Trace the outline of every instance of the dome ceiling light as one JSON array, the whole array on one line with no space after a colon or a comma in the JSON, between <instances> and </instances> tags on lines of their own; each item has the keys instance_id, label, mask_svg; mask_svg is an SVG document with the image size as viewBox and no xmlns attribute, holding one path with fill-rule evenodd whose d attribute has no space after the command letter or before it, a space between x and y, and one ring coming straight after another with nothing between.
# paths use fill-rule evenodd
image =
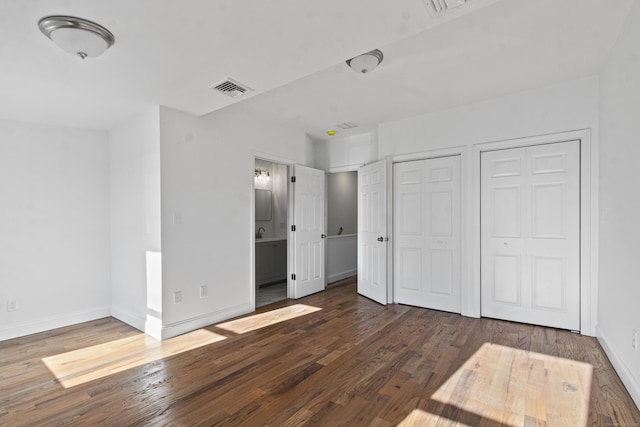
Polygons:
<instances>
[{"instance_id":1,"label":"dome ceiling light","mask_svg":"<svg viewBox=\"0 0 640 427\"><path fill-rule=\"evenodd\" d=\"M54 15L42 18L38 23L41 32L61 48L67 52L78 56L83 60L88 57L96 57L105 52L108 48L114 44L115 39L112 33L101 25L85 19L69 16Z\"/></svg>"},{"instance_id":2,"label":"dome ceiling light","mask_svg":"<svg viewBox=\"0 0 640 427\"><path fill-rule=\"evenodd\" d=\"M371 51L360 55L350 59L346 61L347 65L357 72L360 73L365 74L372 71L382 62L383 58L383 53L379 49L375 49Z\"/></svg>"}]
</instances>

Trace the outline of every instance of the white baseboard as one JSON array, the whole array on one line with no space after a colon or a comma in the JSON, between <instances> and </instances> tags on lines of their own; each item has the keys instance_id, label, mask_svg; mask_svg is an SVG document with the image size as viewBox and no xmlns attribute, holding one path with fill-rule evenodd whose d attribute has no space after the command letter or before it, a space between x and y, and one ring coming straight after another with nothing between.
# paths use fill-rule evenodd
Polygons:
<instances>
[{"instance_id":1,"label":"white baseboard","mask_svg":"<svg viewBox=\"0 0 640 427\"><path fill-rule=\"evenodd\" d=\"M119 307L112 306L111 311L111 316L139 330L144 332L145 328L145 318L137 316L129 311Z\"/></svg>"},{"instance_id":2,"label":"white baseboard","mask_svg":"<svg viewBox=\"0 0 640 427\"><path fill-rule=\"evenodd\" d=\"M620 378L634 401L636 406L640 408L640 385L631 372L626 366L615 351L609 344L606 338L603 334L601 329L597 328L597 338L614 368Z\"/></svg>"},{"instance_id":3,"label":"white baseboard","mask_svg":"<svg viewBox=\"0 0 640 427\"><path fill-rule=\"evenodd\" d=\"M337 273L327 276L327 283L332 283L349 277L353 276L357 274L357 268L349 270L343 272Z\"/></svg>"},{"instance_id":4,"label":"white baseboard","mask_svg":"<svg viewBox=\"0 0 640 427\"><path fill-rule=\"evenodd\" d=\"M247 303L232 307L231 307L218 311L171 324L165 325L162 328L160 335L162 340L177 336L218 322L255 311L251 304Z\"/></svg>"},{"instance_id":5,"label":"white baseboard","mask_svg":"<svg viewBox=\"0 0 640 427\"><path fill-rule=\"evenodd\" d=\"M24 336L81 323L111 316L111 307L100 307L87 310L79 311L51 317L24 322L12 324L0 327L0 341Z\"/></svg>"}]
</instances>

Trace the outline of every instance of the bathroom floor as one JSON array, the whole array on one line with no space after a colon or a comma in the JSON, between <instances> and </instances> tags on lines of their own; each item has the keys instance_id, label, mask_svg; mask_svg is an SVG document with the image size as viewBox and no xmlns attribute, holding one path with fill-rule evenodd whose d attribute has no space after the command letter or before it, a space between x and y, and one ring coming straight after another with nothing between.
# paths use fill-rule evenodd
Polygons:
<instances>
[{"instance_id":1,"label":"bathroom floor","mask_svg":"<svg viewBox=\"0 0 640 427\"><path fill-rule=\"evenodd\" d=\"M256 307L262 306L278 301L283 300L287 298L287 281L271 284L259 288L256 295Z\"/></svg>"}]
</instances>

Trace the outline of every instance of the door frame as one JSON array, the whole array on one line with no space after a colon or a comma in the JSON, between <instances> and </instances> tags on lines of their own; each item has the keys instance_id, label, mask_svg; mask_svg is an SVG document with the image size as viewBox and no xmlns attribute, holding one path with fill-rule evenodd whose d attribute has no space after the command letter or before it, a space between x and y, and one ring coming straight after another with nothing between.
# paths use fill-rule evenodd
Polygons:
<instances>
[{"instance_id":1,"label":"door frame","mask_svg":"<svg viewBox=\"0 0 640 427\"><path fill-rule=\"evenodd\" d=\"M481 254L480 210L481 176L481 152L578 140L580 145L580 334L595 336L596 328L597 308L598 249L596 244L598 236L598 180L597 145L592 143L591 129L580 130L507 140L474 144L472 148L472 191L470 215L472 220L471 230L472 266L472 280L463 285L463 292L468 298L463 297L463 302L467 300L466 311L463 303L463 314L473 317L481 317L481 278L480 274Z\"/></svg>"},{"instance_id":2,"label":"door frame","mask_svg":"<svg viewBox=\"0 0 640 427\"><path fill-rule=\"evenodd\" d=\"M292 159L276 156L262 152L254 151L250 156L251 167L249 169L251 174L250 205L250 222L249 227L250 233L249 237L250 241L250 301L252 311L256 311L256 269L255 246L256 242L255 235L256 231L255 226L255 177L254 172L256 160L262 160L287 166L287 252L287 298L291 298L290 293L292 293L291 274L293 270L292 261L293 254L291 232L291 225L293 209L291 191L292 191L290 179L292 171L292 165L296 164Z\"/></svg>"}]
</instances>

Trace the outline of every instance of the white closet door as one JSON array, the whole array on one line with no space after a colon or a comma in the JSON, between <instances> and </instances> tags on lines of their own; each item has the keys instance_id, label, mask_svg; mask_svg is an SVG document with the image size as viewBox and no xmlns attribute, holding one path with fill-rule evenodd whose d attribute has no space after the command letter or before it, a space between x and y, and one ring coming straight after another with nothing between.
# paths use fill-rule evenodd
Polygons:
<instances>
[{"instance_id":1,"label":"white closet door","mask_svg":"<svg viewBox=\"0 0 640 427\"><path fill-rule=\"evenodd\" d=\"M452 312L460 313L461 309L460 279L461 275L460 203L460 156L447 157L394 164L394 290L396 302L406 304Z\"/></svg>"},{"instance_id":2,"label":"white closet door","mask_svg":"<svg viewBox=\"0 0 640 427\"><path fill-rule=\"evenodd\" d=\"M580 197L580 147L578 141L559 143L481 153L481 312L483 316L574 330L580 330L580 279L579 275Z\"/></svg>"},{"instance_id":3,"label":"white closet door","mask_svg":"<svg viewBox=\"0 0 640 427\"><path fill-rule=\"evenodd\" d=\"M294 169L295 182L293 186L294 209L293 218L295 229L293 233L294 247L294 253L295 279L292 279L293 285L293 298L300 298L321 291L325 290L325 269L324 244L325 240L324 227L325 221L324 217L325 213L324 203L325 199L325 180L323 171L301 166L295 164Z\"/></svg>"},{"instance_id":4,"label":"white closet door","mask_svg":"<svg viewBox=\"0 0 640 427\"><path fill-rule=\"evenodd\" d=\"M387 162L384 160L358 168L358 281L357 285L358 293L379 303L386 305L387 301L387 244Z\"/></svg>"}]
</instances>

